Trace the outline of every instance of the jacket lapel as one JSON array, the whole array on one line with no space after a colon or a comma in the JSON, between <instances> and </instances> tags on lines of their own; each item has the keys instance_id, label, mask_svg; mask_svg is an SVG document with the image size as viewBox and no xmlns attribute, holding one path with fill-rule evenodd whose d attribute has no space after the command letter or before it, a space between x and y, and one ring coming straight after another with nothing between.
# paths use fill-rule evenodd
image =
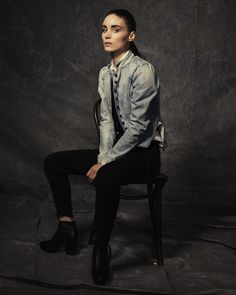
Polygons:
<instances>
[{"instance_id":1,"label":"jacket lapel","mask_svg":"<svg viewBox=\"0 0 236 295\"><path fill-rule=\"evenodd\" d=\"M105 93L107 105L110 112L112 111L111 104L111 73L108 71L104 79L104 83Z\"/></svg>"}]
</instances>

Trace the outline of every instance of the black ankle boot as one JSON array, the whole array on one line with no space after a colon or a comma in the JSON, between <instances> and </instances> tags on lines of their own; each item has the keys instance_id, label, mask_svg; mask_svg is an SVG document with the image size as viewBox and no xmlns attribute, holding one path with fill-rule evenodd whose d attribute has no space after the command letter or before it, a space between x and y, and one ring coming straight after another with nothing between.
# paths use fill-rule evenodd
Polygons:
<instances>
[{"instance_id":1,"label":"black ankle boot","mask_svg":"<svg viewBox=\"0 0 236 295\"><path fill-rule=\"evenodd\" d=\"M108 247L104 249L101 249L94 246L93 252L92 267L92 274L94 283L99 285L106 284L109 274L109 263L111 259L111 249L109 244Z\"/></svg>"},{"instance_id":2,"label":"black ankle boot","mask_svg":"<svg viewBox=\"0 0 236 295\"><path fill-rule=\"evenodd\" d=\"M76 228L76 222L74 221L71 222L58 220L60 221L59 222L57 230L53 236L50 240L41 241L40 244L40 248L44 251L51 253L55 253L60 251L63 250L69 255L75 255L76 253L76 249L78 237L78 232Z\"/></svg>"}]
</instances>

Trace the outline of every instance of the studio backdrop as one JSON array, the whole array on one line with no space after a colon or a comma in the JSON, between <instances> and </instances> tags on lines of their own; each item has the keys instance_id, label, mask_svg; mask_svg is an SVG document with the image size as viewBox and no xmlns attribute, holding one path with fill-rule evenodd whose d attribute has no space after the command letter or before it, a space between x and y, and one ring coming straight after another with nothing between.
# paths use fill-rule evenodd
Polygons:
<instances>
[{"instance_id":1,"label":"studio backdrop","mask_svg":"<svg viewBox=\"0 0 236 295\"><path fill-rule=\"evenodd\" d=\"M43 160L51 152L73 149L95 148L99 145L92 115L92 107L98 96L97 88L99 69L111 61L109 53L104 52L101 36L101 24L106 11L117 8L127 8L135 16L137 23L136 45L143 54L154 66L159 76L161 88L161 115L166 127L168 146L162 154L162 172L169 175L168 196L194 191L206 193L206 198L218 192L229 198L233 196L235 177L236 116L234 80L235 76L235 1L174 0L144 1L140 0L126 1L103 0L35 1L10 1L0 2L0 100L0 132L1 136L0 157L0 179L15 179L24 183L38 185L47 184L43 171Z\"/></svg>"}]
</instances>

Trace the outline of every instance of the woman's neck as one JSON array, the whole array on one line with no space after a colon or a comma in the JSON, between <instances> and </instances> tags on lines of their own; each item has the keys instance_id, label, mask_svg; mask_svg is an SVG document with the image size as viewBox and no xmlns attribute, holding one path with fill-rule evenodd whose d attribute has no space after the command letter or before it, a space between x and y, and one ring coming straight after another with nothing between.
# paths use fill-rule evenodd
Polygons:
<instances>
[{"instance_id":1,"label":"woman's neck","mask_svg":"<svg viewBox=\"0 0 236 295\"><path fill-rule=\"evenodd\" d=\"M126 49L121 52L112 52L111 55L112 59L114 64L117 65L117 64L122 57L129 49L128 47L127 49Z\"/></svg>"}]
</instances>

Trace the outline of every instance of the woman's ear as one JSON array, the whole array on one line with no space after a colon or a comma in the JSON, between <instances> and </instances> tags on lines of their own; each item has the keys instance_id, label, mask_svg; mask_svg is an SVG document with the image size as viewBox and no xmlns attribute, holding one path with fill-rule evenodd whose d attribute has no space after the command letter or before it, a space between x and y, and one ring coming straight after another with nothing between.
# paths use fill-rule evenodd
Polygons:
<instances>
[{"instance_id":1,"label":"woman's ear","mask_svg":"<svg viewBox=\"0 0 236 295\"><path fill-rule=\"evenodd\" d=\"M134 40L136 36L136 35L135 31L132 31L129 35L129 41L134 41Z\"/></svg>"}]
</instances>

